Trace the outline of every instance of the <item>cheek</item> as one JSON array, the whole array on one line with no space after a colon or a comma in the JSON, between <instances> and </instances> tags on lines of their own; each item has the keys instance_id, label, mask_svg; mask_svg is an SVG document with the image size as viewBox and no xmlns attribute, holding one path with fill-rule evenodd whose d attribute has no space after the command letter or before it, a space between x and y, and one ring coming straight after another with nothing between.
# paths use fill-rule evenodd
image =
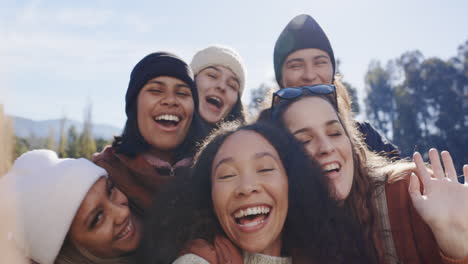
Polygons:
<instances>
[{"instance_id":1,"label":"cheek","mask_svg":"<svg viewBox=\"0 0 468 264\"><path fill-rule=\"evenodd\" d=\"M205 94L208 89L209 89L211 82L208 78L209 77L204 76L200 76L196 78L196 83L198 92L201 96L201 94Z\"/></svg>"},{"instance_id":2,"label":"cheek","mask_svg":"<svg viewBox=\"0 0 468 264\"><path fill-rule=\"evenodd\" d=\"M186 99L188 100L184 100L183 105L184 110L187 115L190 119L190 121L192 117L194 112L194 103L193 99Z\"/></svg>"},{"instance_id":3,"label":"cheek","mask_svg":"<svg viewBox=\"0 0 468 264\"><path fill-rule=\"evenodd\" d=\"M227 101L228 111L230 112L232 110L238 99L238 93L234 91L230 91L227 97Z\"/></svg>"},{"instance_id":4,"label":"cheek","mask_svg":"<svg viewBox=\"0 0 468 264\"><path fill-rule=\"evenodd\" d=\"M300 73L301 72L297 71L288 70L287 69L283 71L282 81L283 87L294 87L298 79L299 79Z\"/></svg>"},{"instance_id":5,"label":"cheek","mask_svg":"<svg viewBox=\"0 0 468 264\"><path fill-rule=\"evenodd\" d=\"M214 183L212 186L212 200L215 213L218 217L218 219L222 222L223 217L225 214L227 205L227 201L226 197L228 196L228 189L224 188L219 184Z\"/></svg>"}]
</instances>

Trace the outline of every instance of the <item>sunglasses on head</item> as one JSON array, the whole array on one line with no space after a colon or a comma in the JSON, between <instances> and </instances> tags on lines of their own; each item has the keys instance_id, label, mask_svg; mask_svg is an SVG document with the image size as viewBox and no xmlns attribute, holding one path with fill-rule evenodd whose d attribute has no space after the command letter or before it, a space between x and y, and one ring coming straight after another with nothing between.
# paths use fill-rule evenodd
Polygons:
<instances>
[{"instance_id":1,"label":"sunglasses on head","mask_svg":"<svg viewBox=\"0 0 468 264\"><path fill-rule=\"evenodd\" d=\"M323 95L332 100L329 100L337 110L337 102L336 87L333 85L318 84L320 85L316 85L301 87L293 87L285 88L281 89L273 94L272 102L271 106L273 107L283 100L293 100L302 96L303 95L308 93L314 95Z\"/></svg>"},{"instance_id":2,"label":"sunglasses on head","mask_svg":"<svg viewBox=\"0 0 468 264\"><path fill-rule=\"evenodd\" d=\"M318 84L320 85L316 85L301 87L293 87L285 88L281 89L273 94L272 102L271 107L273 117L275 117L274 113L277 112L275 108L281 101L286 100L295 100L301 97L306 94L319 95L326 97L335 109L338 110L336 88L334 85Z\"/></svg>"}]
</instances>

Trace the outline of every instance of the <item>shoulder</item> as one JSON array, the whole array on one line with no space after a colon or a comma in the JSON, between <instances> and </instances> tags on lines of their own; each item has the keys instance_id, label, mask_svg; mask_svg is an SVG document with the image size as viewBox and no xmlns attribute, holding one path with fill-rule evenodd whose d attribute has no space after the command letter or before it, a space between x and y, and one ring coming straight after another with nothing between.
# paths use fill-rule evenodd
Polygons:
<instances>
[{"instance_id":1,"label":"shoulder","mask_svg":"<svg viewBox=\"0 0 468 264\"><path fill-rule=\"evenodd\" d=\"M174 264L189 264L187 263L196 264L207 264L211 263L209 262L203 258L197 255L190 253L191 254L186 254L177 258L173 263Z\"/></svg>"},{"instance_id":2,"label":"shoulder","mask_svg":"<svg viewBox=\"0 0 468 264\"><path fill-rule=\"evenodd\" d=\"M186 255L193 254L205 260L209 263L224 263L239 264L243 263L243 259L241 251L233 244L230 240L223 236L217 236L214 240L213 244L208 241L201 239L196 239L189 243L185 250L181 253Z\"/></svg>"},{"instance_id":3,"label":"shoulder","mask_svg":"<svg viewBox=\"0 0 468 264\"><path fill-rule=\"evenodd\" d=\"M111 162L110 161L115 158L115 148L109 145L105 147L104 148L101 152L97 153L94 153L91 158L93 162L99 165L99 164Z\"/></svg>"}]
</instances>

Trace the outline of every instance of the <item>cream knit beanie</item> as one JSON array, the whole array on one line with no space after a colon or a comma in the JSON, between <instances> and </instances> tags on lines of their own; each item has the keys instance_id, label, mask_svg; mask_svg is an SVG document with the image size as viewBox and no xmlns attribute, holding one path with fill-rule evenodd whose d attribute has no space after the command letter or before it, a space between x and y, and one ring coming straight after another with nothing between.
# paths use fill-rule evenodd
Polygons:
<instances>
[{"instance_id":1,"label":"cream knit beanie","mask_svg":"<svg viewBox=\"0 0 468 264\"><path fill-rule=\"evenodd\" d=\"M213 45L208 47L197 52L194 56L190 64L190 65L195 76L201 71L206 68L210 66L220 65L229 68L236 75L240 82L239 97L241 97L245 86L246 73L244 65L242 59L238 53L230 47L219 45Z\"/></svg>"},{"instance_id":2,"label":"cream knit beanie","mask_svg":"<svg viewBox=\"0 0 468 264\"><path fill-rule=\"evenodd\" d=\"M0 199L10 201L6 203L15 205L17 228L12 230L8 235L10 240L14 242L27 257L42 264L53 264L61 248L75 215L88 191L99 178L107 175L106 171L93 163L83 158L77 159L59 159L54 151L46 150L34 150L24 154L17 159L12 168L4 177L0 178Z\"/></svg>"}]
</instances>

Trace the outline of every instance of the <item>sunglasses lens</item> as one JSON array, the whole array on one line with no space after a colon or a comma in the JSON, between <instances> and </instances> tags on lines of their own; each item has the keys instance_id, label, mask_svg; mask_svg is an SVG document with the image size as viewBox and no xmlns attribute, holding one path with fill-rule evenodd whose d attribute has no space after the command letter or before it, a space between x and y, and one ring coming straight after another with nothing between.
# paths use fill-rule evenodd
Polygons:
<instances>
[{"instance_id":1,"label":"sunglasses lens","mask_svg":"<svg viewBox=\"0 0 468 264\"><path fill-rule=\"evenodd\" d=\"M276 93L278 97L285 99L292 99L297 97L301 95L302 94L302 90L295 88L285 88L283 89L282 89Z\"/></svg>"},{"instance_id":2,"label":"sunglasses lens","mask_svg":"<svg viewBox=\"0 0 468 264\"><path fill-rule=\"evenodd\" d=\"M310 92L322 94L329 94L334 92L333 88L332 86L324 85L314 85L316 86L312 86L306 87Z\"/></svg>"}]
</instances>

